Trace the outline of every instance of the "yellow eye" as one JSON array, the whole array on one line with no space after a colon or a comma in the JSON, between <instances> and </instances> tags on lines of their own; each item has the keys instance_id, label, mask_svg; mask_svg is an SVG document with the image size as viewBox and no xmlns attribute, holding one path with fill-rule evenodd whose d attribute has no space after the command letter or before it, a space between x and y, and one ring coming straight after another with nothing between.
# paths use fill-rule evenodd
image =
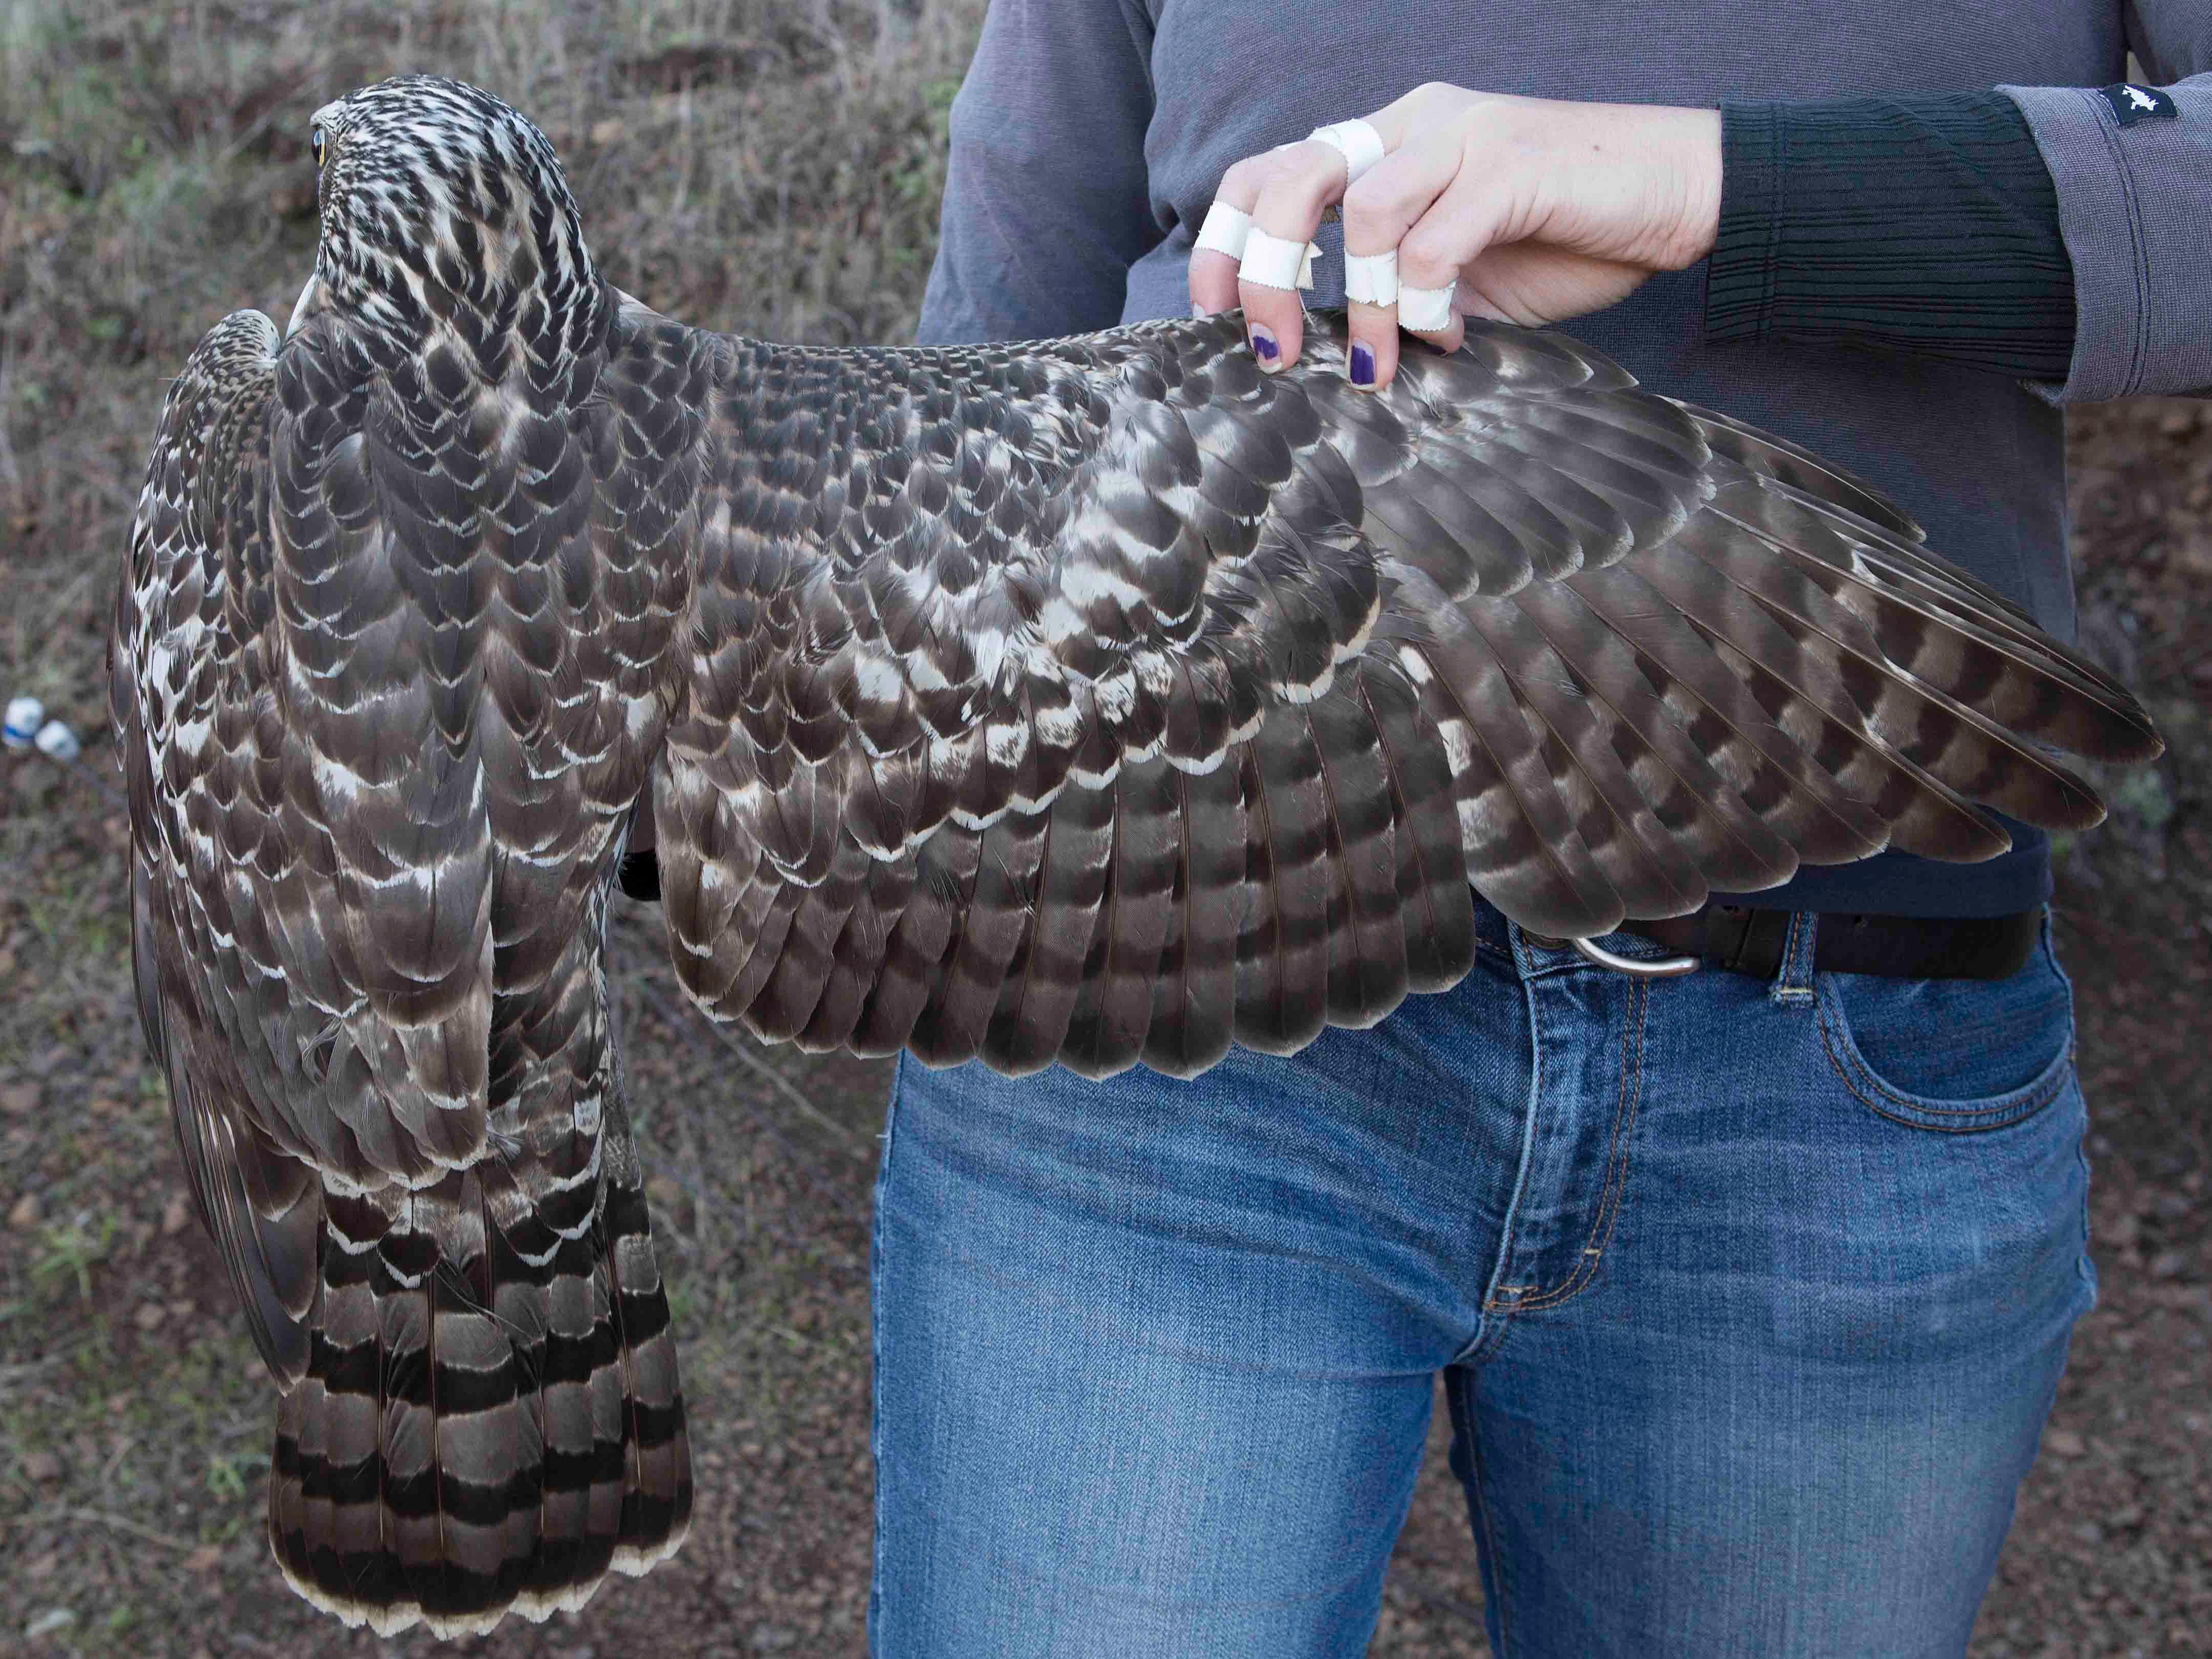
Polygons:
<instances>
[{"instance_id":1,"label":"yellow eye","mask_svg":"<svg viewBox=\"0 0 2212 1659\"><path fill-rule=\"evenodd\" d=\"M311 150L314 163L319 170L324 166L326 157L326 140L324 130L318 125L311 130Z\"/></svg>"}]
</instances>

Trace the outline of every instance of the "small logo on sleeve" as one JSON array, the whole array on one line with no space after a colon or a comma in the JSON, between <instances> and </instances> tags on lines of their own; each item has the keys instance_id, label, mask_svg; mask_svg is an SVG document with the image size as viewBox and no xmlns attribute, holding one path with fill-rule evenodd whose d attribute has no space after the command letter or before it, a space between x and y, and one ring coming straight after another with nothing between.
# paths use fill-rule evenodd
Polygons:
<instances>
[{"instance_id":1,"label":"small logo on sleeve","mask_svg":"<svg viewBox=\"0 0 2212 1659\"><path fill-rule=\"evenodd\" d=\"M2178 107L2169 94L2160 89L2131 83L2121 83L2098 89L2112 110L2119 126L2128 128L2146 118L2172 118L2179 116Z\"/></svg>"}]
</instances>

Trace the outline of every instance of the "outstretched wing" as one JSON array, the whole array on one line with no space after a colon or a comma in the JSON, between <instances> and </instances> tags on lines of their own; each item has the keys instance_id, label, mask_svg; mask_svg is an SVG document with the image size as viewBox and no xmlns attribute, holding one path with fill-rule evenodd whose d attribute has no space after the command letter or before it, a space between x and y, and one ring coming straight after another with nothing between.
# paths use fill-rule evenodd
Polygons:
<instances>
[{"instance_id":1,"label":"outstretched wing","mask_svg":"<svg viewBox=\"0 0 2212 1659\"><path fill-rule=\"evenodd\" d=\"M1283 1051L1456 980L1471 959L1469 884L1535 932L1584 937L1893 846L1949 860L1989 858L2008 841L1974 801L2052 827L2094 822L2094 795L2039 745L2114 757L2155 753L2158 740L2130 696L2000 597L1917 547L1915 526L1871 490L1796 447L1645 392L1607 360L1561 336L1475 325L1462 353L1411 356L1380 397L1343 381L1341 320L1316 317L1298 368L1261 375L1232 316L1024 346L853 353L726 343L692 612L689 702L672 725L654 796L662 889L679 970L695 999L767 1037L1025 1068L1200 1070L1234 1042Z\"/></svg>"}]
</instances>

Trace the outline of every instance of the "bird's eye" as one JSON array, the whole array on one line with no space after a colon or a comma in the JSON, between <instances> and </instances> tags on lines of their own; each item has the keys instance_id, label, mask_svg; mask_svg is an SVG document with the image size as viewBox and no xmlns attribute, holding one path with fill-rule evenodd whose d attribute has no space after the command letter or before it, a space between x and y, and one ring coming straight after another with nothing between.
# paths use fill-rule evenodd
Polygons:
<instances>
[{"instance_id":1,"label":"bird's eye","mask_svg":"<svg viewBox=\"0 0 2212 1659\"><path fill-rule=\"evenodd\" d=\"M326 140L324 130L319 124L311 130L311 151L315 166L319 169L324 166L326 157Z\"/></svg>"}]
</instances>

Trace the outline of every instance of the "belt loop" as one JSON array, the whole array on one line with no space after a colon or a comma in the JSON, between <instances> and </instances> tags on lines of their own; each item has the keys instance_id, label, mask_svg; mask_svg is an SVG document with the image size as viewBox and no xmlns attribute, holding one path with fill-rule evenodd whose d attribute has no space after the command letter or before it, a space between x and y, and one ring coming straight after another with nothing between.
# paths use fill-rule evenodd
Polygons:
<instances>
[{"instance_id":1,"label":"belt loop","mask_svg":"<svg viewBox=\"0 0 2212 1659\"><path fill-rule=\"evenodd\" d=\"M1778 1006L1809 1006L1814 998L1812 987L1818 916L1808 909L1790 912L1790 927L1783 951L1781 965L1771 985L1771 1000Z\"/></svg>"}]
</instances>

